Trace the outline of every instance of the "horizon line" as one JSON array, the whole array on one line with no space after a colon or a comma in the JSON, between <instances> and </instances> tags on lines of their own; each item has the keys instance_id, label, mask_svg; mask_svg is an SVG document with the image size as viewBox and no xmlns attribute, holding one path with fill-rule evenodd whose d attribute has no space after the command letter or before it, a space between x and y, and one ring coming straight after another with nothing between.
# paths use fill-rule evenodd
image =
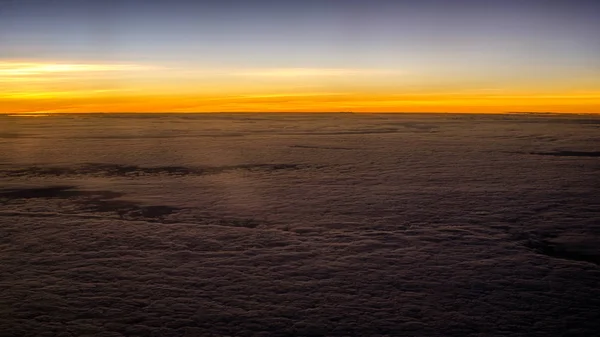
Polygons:
<instances>
[{"instance_id":1,"label":"horizon line","mask_svg":"<svg viewBox=\"0 0 600 337\"><path fill-rule=\"evenodd\" d=\"M151 114L155 115L162 114L187 115L210 114L365 114L445 114L468 115L600 115L600 112L541 112L517 111L495 112L447 112L437 111L425 112L407 111L389 112L383 111L379 112L375 111L371 112L351 111L263 111L224 111L202 112L172 112L168 111L160 112L127 111L117 112L80 112L40 111L34 112L0 112L0 115L7 116L40 115L40 116L61 115L108 115L131 114Z\"/></svg>"}]
</instances>

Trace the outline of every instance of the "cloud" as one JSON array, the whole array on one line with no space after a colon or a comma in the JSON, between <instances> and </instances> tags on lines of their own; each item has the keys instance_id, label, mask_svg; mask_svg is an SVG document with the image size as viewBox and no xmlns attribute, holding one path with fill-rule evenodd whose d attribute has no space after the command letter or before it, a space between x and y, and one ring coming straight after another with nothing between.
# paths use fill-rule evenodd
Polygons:
<instances>
[{"instance_id":1,"label":"cloud","mask_svg":"<svg viewBox=\"0 0 600 337\"><path fill-rule=\"evenodd\" d=\"M0 313L0 330L7 336L473 336L594 336L600 329L598 315L600 271L598 218L597 161L592 158L540 156L532 152L567 154L597 151L598 117L538 116L379 115L213 114L208 115L126 115L61 116L29 121L1 120L0 135L0 257Z\"/></svg>"},{"instance_id":2,"label":"cloud","mask_svg":"<svg viewBox=\"0 0 600 337\"><path fill-rule=\"evenodd\" d=\"M151 66L131 64L97 64L75 63L32 62L6 61L0 61L0 78L9 77L34 76L54 74L77 73L104 72L114 72L137 71L149 70L157 68Z\"/></svg>"},{"instance_id":3,"label":"cloud","mask_svg":"<svg viewBox=\"0 0 600 337\"><path fill-rule=\"evenodd\" d=\"M371 75L379 75L396 74L400 72L387 70L371 69L356 69L334 68L266 68L262 69L258 69L240 70L232 72L232 75L237 76L260 77L282 78L295 77L329 77Z\"/></svg>"},{"instance_id":4,"label":"cloud","mask_svg":"<svg viewBox=\"0 0 600 337\"><path fill-rule=\"evenodd\" d=\"M317 97L326 96L340 96L349 95L346 93L324 92L308 92L304 93L285 93L263 94L241 95L236 98L242 99L263 98L294 98L292 97L303 98Z\"/></svg>"}]
</instances>

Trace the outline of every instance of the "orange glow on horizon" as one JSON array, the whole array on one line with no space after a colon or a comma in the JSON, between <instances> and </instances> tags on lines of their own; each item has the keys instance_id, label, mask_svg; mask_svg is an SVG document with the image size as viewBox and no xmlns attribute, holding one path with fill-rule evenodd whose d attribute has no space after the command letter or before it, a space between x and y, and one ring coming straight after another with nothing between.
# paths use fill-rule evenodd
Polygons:
<instances>
[{"instance_id":1,"label":"orange glow on horizon","mask_svg":"<svg viewBox=\"0 0 600 337\"><path fill-rule=\"evenodd\" d=\"M362 112L428 112L495 113L519 111L527 112L600 113L600 87L594 83L585 90L552 89L541 83L507 89L508 84L495 88L477 90L449 84L442 88L437 84L413 86L409 83L421 80L418 73L376 69L321 69L317 68L231 69L210 70L160 67L134 64L98 64L7 61L0 61L0 113L101 112L335 112L343 111Z\"/></svg>"}]
</instances>

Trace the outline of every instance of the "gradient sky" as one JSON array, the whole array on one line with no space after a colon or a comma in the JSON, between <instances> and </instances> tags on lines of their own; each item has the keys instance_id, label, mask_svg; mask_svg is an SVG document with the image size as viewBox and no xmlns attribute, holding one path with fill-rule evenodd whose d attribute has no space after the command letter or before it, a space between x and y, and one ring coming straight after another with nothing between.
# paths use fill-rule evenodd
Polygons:
<instances>
[{"instance_id":1,"label":"gradient sky","mask_svg":"<svg viewBox=\"0 0 600 337\"><path fill-rule=\"evenodd\" d=\"M498 112L513 111L600 112L600 1L594 0L452 0L387 1L383 0L228 1L80 0L0 0L0 112L108 112L131 111L150 112L263 111Z\"/></svg>"}]
</instances>

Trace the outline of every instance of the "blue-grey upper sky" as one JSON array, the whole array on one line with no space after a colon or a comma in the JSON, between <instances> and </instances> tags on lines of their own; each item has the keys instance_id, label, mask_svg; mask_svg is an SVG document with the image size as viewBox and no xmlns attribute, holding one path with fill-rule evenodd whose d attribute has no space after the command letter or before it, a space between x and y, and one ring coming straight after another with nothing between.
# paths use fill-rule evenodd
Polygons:
<instances>
[{"instance_id":1,"label":"blue-grey upper sky","mask_svg":"<svg viewBox=\"0 0 600 337\"><path fill-rule=\"evenodd\" d=\"M108 58L155 61L194 62L202 61L208 64L263 64L289 66L330 66L344 64L399 67L403 61L410 63L443 59L459 61L468 58L475 64L509 62L538 64L546 60L555 65L596 63L600 50L600 1L513 0L497 1L485 0L355 1L207 1L105 0L101 1L79 0L2 0L0 4L0 58L103 59Z\"/></svg>"}]
</instances>

